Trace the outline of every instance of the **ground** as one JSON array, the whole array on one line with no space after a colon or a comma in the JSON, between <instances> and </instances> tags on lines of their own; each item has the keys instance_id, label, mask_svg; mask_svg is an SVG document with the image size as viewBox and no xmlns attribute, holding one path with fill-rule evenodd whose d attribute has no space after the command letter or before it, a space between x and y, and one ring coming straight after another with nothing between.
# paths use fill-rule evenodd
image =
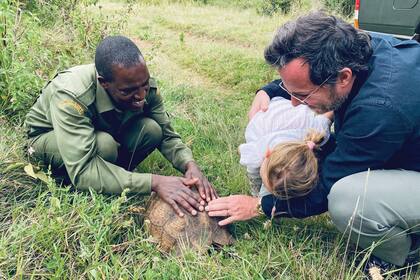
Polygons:
<instances>
[{"instance_id":1,"label":"ground","mask_svg":"<svg viewBox=\"0 0 420 280\"><path fill-rule=\"evenodd\" d=\"M235 245L202 256L190 250L182 256L162 255L150 240L137 216L136 207L143 206L146 198L139 196L112 196L75 191L67 186L60 186L51 181L45 183L28 177L22 170L27 161L24 155L24 128L10 122L5 114L0 119L0 264L0 279L19 278L124 279L360 279L362 275L354 263L355 249L347 244L347 239L336 231L327 214L303 220L285 219L274 221L272 227L264 227L265 218L235 225L230 228L237 240ZM276 27L295 15L267 17L258 14L252 9L200 5L190 2L183 4L149 5L128 4L120 3L102 2L98 5L87 8L89 13L107 15L123 13L126 23L122 33L135 41L143 52L152 74L157 80L175 128L191 148L197 161L221 195L249 193L245 169L239 165L238 145L244 141L244 130L247 120L247 111L257 88L277 76L276 72L265 64L262 54ZM177 174L159 153L154 153L140 165L138 171L165 174ZM88 53L79 63L92 62L92 55Z\"/></svg>"}]
</instances>

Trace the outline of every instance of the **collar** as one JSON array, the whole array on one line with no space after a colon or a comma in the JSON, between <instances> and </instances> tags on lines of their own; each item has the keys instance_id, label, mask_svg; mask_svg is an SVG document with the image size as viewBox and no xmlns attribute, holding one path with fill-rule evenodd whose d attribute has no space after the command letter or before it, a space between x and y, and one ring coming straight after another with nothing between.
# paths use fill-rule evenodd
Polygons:
<instances>
[{"instance_id":1,"label":"collar","mask_svg":"<svg viewBox=\"0 0 420 280\"><path fill-rule=\"evenodd\" d=\"M114 110L116 109L113 103L108 94L103 87L102 87L97 78L97 73L95 74L96 84L96 108L99 113L102 113L108 111Z\"/></svg>"}]
</instances>

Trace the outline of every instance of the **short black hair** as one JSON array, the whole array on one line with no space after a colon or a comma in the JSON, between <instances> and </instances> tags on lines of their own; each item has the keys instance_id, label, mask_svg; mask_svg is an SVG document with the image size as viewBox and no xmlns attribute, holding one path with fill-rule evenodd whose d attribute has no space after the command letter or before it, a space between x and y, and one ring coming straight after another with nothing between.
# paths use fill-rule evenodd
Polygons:
<instances>
[{"instance_id":1,"label":"short black hair","mask_svg":"<svg viewBox=\"0 0 420 280\"><path fill-rule=\"evenodd\" d=\"M342 68L347 67L351 69L355 75L368 70L369 64L369 60L373 52L368 34L355 28L346 22L332 15L328 15L322 11L317 11L301 17L293 21L289 21L278 29L271 44L266 48L264 53L265 59L270 65L279 68L283 67L295 58L303 58L308 65L310 70L310 79L312 83L319 85L330 76L332 77L328 83L333 84L336 80L338 73Z\"/></svg>"},{"instance_id":2,"label":"short black hair","mask_svg":"<svg viewBox=\"0 0 420 280\"><path fill-rule=\"evenodd\" d=\"M113 81L113 77L112 68L113 65L121 65L125 67L130 67L138 64L144 61L143 57L139 49L133 41L126 37L122 36L108 36L101 41L98 45L96 49L95 56L95 66L98 73L101 76L107 81Z\"/></svg>"}]
</instances>

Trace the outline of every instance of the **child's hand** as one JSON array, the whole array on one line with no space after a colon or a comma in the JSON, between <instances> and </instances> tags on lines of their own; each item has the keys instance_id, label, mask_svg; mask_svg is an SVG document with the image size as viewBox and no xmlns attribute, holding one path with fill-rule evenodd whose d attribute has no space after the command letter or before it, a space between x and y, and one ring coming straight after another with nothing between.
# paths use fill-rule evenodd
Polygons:
<instances>
[{"instance_id":1,"label":"child's hand","mask_svg":"<svg viewBox=\"0 0 420 280\"><path fill-rule=\"evenodd\" d=\"M264 90L260 90L256 95L253 101L250 109L248 113L248 117L249 121L254 117L257 112L262 111L264 112L268 110L269 102L270 102L270 98L268 95Z\"/></svg>"}]
</instances>

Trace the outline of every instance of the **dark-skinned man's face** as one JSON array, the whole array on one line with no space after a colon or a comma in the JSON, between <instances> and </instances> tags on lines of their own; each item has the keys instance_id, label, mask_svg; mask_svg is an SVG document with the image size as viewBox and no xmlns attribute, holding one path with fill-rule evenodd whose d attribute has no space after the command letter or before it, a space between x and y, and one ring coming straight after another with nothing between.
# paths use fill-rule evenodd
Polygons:
<instances>
[{"instance_id":1,"label":"dark-skinned man's face","mask_svg":"<svg viewBox=\"0 0 420 280\"><path fill-rule=\"evenodd\" d=\"M119 64L112 65L113 81L100 81L101 85L106 91L119 109L135 111L142 109L145 102L145 97L149 89L149 81L150 77L148 69L145 62L141 60L138 64L127 68Z\"/></svg>"}]
</instances>

